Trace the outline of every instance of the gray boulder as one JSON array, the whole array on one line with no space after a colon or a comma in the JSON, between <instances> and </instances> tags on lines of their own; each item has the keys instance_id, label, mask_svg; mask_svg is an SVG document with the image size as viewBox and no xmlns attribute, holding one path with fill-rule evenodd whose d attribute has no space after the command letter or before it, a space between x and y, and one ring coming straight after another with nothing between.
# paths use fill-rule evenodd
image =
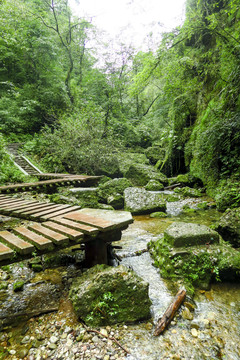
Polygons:
<instances>
[{"instance_id":1,"label":"gray boulder","mask_svg":"<svg viewBox=\"0 0 240 360\"><path fill-rule=\"evenodd\" d=\"M148 296L148 284L144 281L132 271L124 266L112 267L104 265L96 265L74 281L71 288L69 296L73 303L74 309L78 317L84 320L88 325L95 326L99 326L117 323L129 323L149 318L151 302Z\"/></svg>"},{"instance_id":2,"label":"gray boulder","mask_svg":"<svg viewBox=\"0 0 240 360\"><path fill-rule=\"evenodd\" d=\"M98 196L103 202L107 202L110 196L123 195L124 190L127 188L132 186L132 184L128 179L124 178L115 178L113 179L108 181L98 187L98 191L97 192Z\"/></svg>"},{"instance_id":3,"label":"gray boulder","mask_svg":"<svg viewBox=\"0 0 240 360\"><path fill-rule=\"evenodd\" d=\"M133 188L129 188L125 189L124 194L124 209L131 212L133 214L146 214L154 212L165 211L166 209L166 204L161 195L156 193L151 193L142 188L132 187Z\"/></svg>"}]
</instances>

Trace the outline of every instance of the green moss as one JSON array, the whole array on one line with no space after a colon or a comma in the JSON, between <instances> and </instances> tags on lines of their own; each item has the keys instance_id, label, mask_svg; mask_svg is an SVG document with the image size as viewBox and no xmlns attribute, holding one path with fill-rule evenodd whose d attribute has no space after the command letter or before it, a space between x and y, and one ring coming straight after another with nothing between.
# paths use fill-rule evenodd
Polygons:
<instances>
[{"instance_id":1,"label":"green moss","mask_svg":"<svg viewBox=\"0 0 240 360\"><path fill-rule=\"evenodd\" d=\"M25 281L15 281L17 282L13 283L13 291L16 292L23 290L24 282Z\"/></svg>"},{"instance_id":2,"label":"green moss","mask_svg":"<svg viewBox=\"0 0 240 360\"><path fill-rule=\"evenodd\" d=\"M151 213L150 216L152 218L164 218L168 216L166 213L162 212L153 212L155 213Z\"/></svg>"}]
</instances>

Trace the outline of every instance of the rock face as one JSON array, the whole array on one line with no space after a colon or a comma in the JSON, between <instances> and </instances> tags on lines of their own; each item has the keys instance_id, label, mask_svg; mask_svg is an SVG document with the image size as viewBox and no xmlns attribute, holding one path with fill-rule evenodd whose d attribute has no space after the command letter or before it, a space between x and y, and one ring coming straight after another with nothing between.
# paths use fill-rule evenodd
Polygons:
<instances>
[{"instance_id":1,"label":"rock face","mask_svg":"<svg viewBox=\"0 0 240 360\"><path fill-rule=\"evenodd\" d=\"M216 223L215 229L223 238L223 239L231 244L235 247L239 248L240 246L240 208L235 208L237 209L228 209L222 216L217 224Z\"/></svg>"},{"instance_id":2,"label":"rock face","mask_svg":"<svg viewBox=\"0 0 240 360\"><path fill-rule=\"evenodd\" d=\"M74 281L70 291L70 299L72 300L74 309L78 317L84 320L88 325L95 326L124 322L127 323L149 318L151 302L148 296L148 284L144 281L132 271L123 266L113 267L102 265L97 265L90 269L82 276Z\"/></svg>"},{"instance_id":3,"label":"rock face","mask_svg":"<svg viewBox=\"0 0 240 360\"><path fill-rule=\"evenodd\" d=\"M154 212L163 211L167 210L166 209L166 204L162 198L160 194L152 193L149 192L142 188L141 188L131 187L133 188L129 188L125 189L124 194L124 209L131 212L133 214L146 214Z\"/></svg>"},{"instance_id":4,"label":"rock face","mask_svg":"<svg viewBox=\"0 0 240 360\"><path fill-rule=\"evenodd\" d=\"M196 287L205 289L209 288L211 280L215 278L217 280L237 281L239 279L240 263L240 253L224 242L220 237L218 233L203 225L186 223L172 223L164 233L164 236L156 241L150 241L149 246L150 252L154 259L155 266L159 268L162 276L166 278L175 279L180 279L187 288L189 294L194 293L194 288Z\"/></svg>"},{"instance_id":5,"label":"rock face","mask_svg":"<svg viewBox=\"0 0 240 360\"><path fill-rule=\"evenodd\" d=\"M192 223L176 222L169 226L164 233L164 237L169 243L171 245L175 247L194 246L208 244L219 243L219 234L215 231L211 230L208 226L197 224Z\"/></svg>"},{"instance_id":6,"label":"rock face","mask_svg":"<svg viewBox=\"0 0 240 360\"><path fill-rule=\"evenodd\" d=\"M139 186L144 186L152 179L157 180L163 184L163 185L167 185L168 181L167 177L163 174L159 172L153 167L149 165L137 164L133 165L131 165L128 170L125 174L125 177L131 180L134 185Z\"/></svg>"}]
</instances>

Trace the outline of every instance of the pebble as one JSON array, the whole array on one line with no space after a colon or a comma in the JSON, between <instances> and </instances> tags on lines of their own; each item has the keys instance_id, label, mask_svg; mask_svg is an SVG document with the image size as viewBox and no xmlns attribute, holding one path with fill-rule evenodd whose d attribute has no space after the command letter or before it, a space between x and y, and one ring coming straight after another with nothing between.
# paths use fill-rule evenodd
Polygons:
<instances>
[{"instance_id":1,"label":"pebble","mask_svg":"<svg viewBox=\"0 0 240 360\"><path fill-rule=\"evenodd\" d=\"M192 327L191 332L192 336L197 338L199 335L199 331L197 329L193 328Z\"/></svg>"},{"instance_id":2,"label":"pebble","mask_svg":"<svg viewBox=\"0 0 240 360\"><path fill-rule=\"evenodd\" d=\"M58 341L58 337L54 336L51 336L50 341L50 343L56 344Z\"/></svg>"}]
</instances>

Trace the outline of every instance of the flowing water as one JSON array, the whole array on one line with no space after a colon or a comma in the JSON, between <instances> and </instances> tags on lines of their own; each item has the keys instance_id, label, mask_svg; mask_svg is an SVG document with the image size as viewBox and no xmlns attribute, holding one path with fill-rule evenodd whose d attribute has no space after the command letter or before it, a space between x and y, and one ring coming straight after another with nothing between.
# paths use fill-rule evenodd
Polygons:
<instances>
[{"instance_id":1,"label":"flowing water","mask_svg":"<svg viewBox=\"0 0 240 360\"><path fill-rule=\"evenodd\" d=\"M240 360L240 352L239 338L240 332L240 284L219 283L213 284L210 291L197 291L194 300L193 321L182 317L181 310L165 332L157 338L153 336L154 326L158 318L162 316L178 290L179 284L162 279L158 270L152 264L152 260L148 252L144 252L149 241L157 237L174 221L194 222L209 225L218 219L220 215L216 210L211 209L187 215L181 212L182 206L189 203L193 208L197 202L189 199L168 204L167 210L169 217L162 219L151 218L147 216L136 216L133 224L123 233L122 240L117 244L123 247L117 252L122 258L122 264L131 267L135 272L149 283L149 295L152 301L153 326L149 323L133 325L128 330L124 341L131 353L126 359L133 360L143 360L148 359L152 360L169 359L194 360L211 359ZM136 257L136 251L141 254Z\"/></svg>"}]
</instances>

